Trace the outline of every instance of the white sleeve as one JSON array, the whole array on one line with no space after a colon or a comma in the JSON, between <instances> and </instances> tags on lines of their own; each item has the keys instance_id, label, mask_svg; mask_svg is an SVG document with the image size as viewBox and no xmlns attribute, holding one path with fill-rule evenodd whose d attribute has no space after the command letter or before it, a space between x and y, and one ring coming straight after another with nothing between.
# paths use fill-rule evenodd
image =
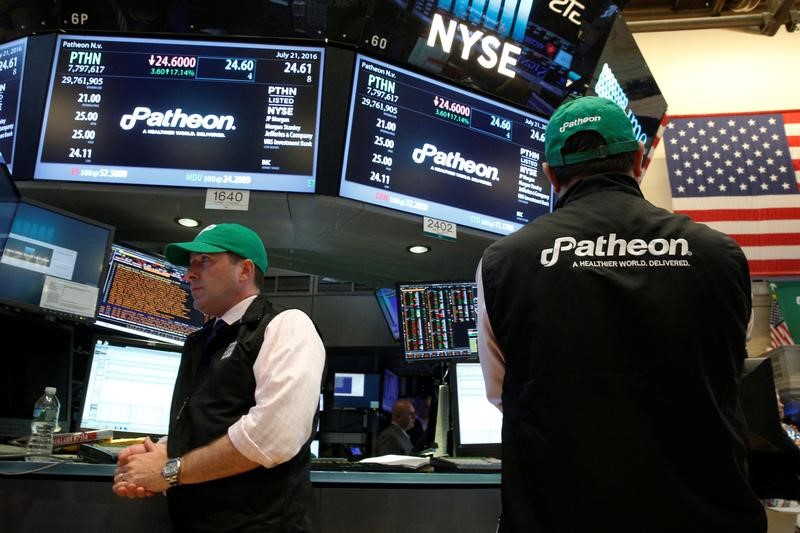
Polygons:
<instances>
[{"instance_id":1,"label":"white sleeve","mask_svg":"<svg viewBox=\"0 0 800 533\"><path fill-rule=\"evenodd\" d=\"M478 298L477 320L478 338L478 354L484 376L487 399L502 412L502 390L505 371L504 355L497 343L487 311L485 303L482 279L482 263L479 262L476 274L476 279Z\"/></svg>"},{"instance_id":2,"label":"white sleeve","mask_svg":"<svg viewBox=\"0 0 800 533\"><path fill-rule=\"evenodd\" d=\"M256 384L255 397L256 403L248 412L229 428L228 435L237 451L249 459L269 468L285 462L295 456L312 433L314 416L317 410L325 359L325 348L310 318L302 311L294 309L282 312L275 316L266 329L262 346L253 367Z\"/></svg>"}]
</instances>

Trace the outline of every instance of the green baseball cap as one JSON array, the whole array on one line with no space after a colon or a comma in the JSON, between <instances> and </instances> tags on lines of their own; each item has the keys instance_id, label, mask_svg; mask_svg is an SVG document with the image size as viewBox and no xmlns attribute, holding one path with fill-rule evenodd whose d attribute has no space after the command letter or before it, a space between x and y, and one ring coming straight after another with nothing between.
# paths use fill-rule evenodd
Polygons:
<instances>
[{"instance_id":1,"label":"green baseball cap","mask_svg":"<svg viewBox=\"0 0 800 533\"><path fill-rule=\"evenodd\" d=\"M190 242L168 244L164 250L165 257L173 264L181 266L189 266L191 253L218 253L229 252L250 260L264 273L267 267L267 254L261 238L251 229L241 225L232 223L211 224L205 228Z\"/></svg>"},{"instance_id":2,"label":"green baseball cap","mask_svg":"<svg viewBox=\"0 0 800 533\"><path fill-rule=\"evenodd\" d=\"M545 154L547 162L550 166L556 167L583 162L621 153L635 151L639 146L630 121L624 111L616 104L609 99L593 96L585 96L563 104L553 113L545 133ZM607 145L591 150L564 155L561 152L568 138L581 131L595 131L605 139Z\"/></svg>"}]
</instances>

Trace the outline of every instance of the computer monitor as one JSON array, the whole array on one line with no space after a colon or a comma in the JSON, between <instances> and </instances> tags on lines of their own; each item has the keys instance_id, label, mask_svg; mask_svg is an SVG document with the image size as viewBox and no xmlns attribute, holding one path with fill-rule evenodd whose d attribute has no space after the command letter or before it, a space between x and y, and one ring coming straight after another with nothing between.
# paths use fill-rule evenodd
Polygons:
<instances>
[{"instance_id":1,"label":"computer monitor","mask_svg":"<svg viewBox=\"0 0 800 533\"><path fill-rule=\"evenodd\" d=\"M20 196L6 165L0 162L0 255L4 248L19 202Z\"/></svg>"},{"instance_id":2,"label":"computer monitor","mask_svg":"<svg viewBox=\"0 0 800 533\"><path fill-rule=\"evenodd\" d=\"M398 304L402 345L405 360L409 362L420 361L460 359L477 356L477 288L475 282L457 281L435 281L433 282L402 282L397 284Z\"/></svg>"},{"instance_id":3,"label":"computer monitor","mask_svg":"<svg viewBox=\"0 0 800 533\"><path fill-rule=\"evenodd\" d=\"M378 409L380 405L380 374L375 374L340 372L336 372L334 376L334 383L333 406L337 408L368 409Z\"/></svg>"},{"instance_id":4,"label":"computer monitor","mask_svg":"<svg viewBox=\"0 0 800 533\"><path fill-rule=\"evenodd\" d=\"M59 35L56 44L33 179L48 180L310 193L315 193L324 47L111 36Z\"/></svg>"},{"instance_id":5,"label":"computer monitor","mask_svg":"<svg viewBox=\"0 0 800 533\"><path fill-rule=\"evenodd\" d=\"M387 412L391 413L393 407L399 398L400 380L398 375L388 369L384 369L383 386L383 391L381 403L381 409Z\"/></svg>"},{"instance_id":6,"label":"computer monitor","mask_svg":"<svg viewBox=\"0 0 800 533\"><path fill-rule=\"evenodd\" d=\"M9 171L13 172L13 165L20 101L27 45L27 38L23 38L0 44L0 162L8 165Z\"/></svg>"},{"instance_id":7,"label":"computer monitor","mask_svg":"<svg viewBox=\"0 0 800 533\"><path fill-rule=\"evenodd\" d=\"M484 456L501 457L502 429L503 416L501 412L487 400L484 379L480 363L458 361L451 365L451 402L452 408L451 419L453 423L453 456Z\"/></svg>"},{"instance_id":8,"label":"computer monitor","mask_svg":"<svg viewBox=\"0 0 800 533\"><path fill-rule=\"evenodd\" d=\"M113 429L116 435L164 435L168 433L170 411L173 389L180 363L181 355L176 346L169 344L158 345L140 340L99 336L95 339L81 412L79 426L81 430L96 429Z\"/></svg>"},{"instance_id":9,"label":"computer monitor","mask_svg":"<svg viewBox=\"0 0 800 533\"><path fill-rule=\"evenodd\" d=\"M114 243L111 248L106 276L101 290L96 325L105 327L156 340L182 345L187 335L202 327L204 317L202 313L194 309L188 284L184 279L187 268L173 265L162 257L127 246Z\"/></svg>"},{"instance_id":10,"label":"computer monitor","mask_svg":"<svg viewBox=\"0 0 800 533\"><path fill-rule=\"evenodd\" d=\"M795 500L800 498L800 450L786 433L781 425L771 360L767 357L745 358L739 390L740 401L747 425L748 436L747 443L748 480L751 487L758 497L764 499L778 498Z\"/></svg>"},{"instance_id":11,"label":"computer monitor","mask_svg":"<svg viewBox=\"0 0 800 533\"><path fill-rule=\"evenodd\" d=\"M391 335L394 340L399 340L399 332L397 298L395 288L377 288L374 292L379 307L389 329Z\"/></svg>"},{"instance_id":12,"label":"computer monitor","mask_svg":"<svg viewBox=\"0 0 800 533\"><path fill-rule=\"evenodd\" d=\"M777 392L775 385L771 360L767 357L745 358L739 390L739 396L743 412L747 423L749 448L757 450L769 450L776 451L782 449L785 438L779 416Z\"/></svg>"},{"instance_id":13,"label":"computer monitor","mask_svg":"<svg viewBox=\"0 0 800 533\"><path fill-rule=\"evenodd\" d=\"M17 207L5 246L0 257L0 302L16 308L42 313L80 322L90 322L95 318L101 282L114 231L111 226L29 200L22 200Z\"/></svg>"}]
</instances>

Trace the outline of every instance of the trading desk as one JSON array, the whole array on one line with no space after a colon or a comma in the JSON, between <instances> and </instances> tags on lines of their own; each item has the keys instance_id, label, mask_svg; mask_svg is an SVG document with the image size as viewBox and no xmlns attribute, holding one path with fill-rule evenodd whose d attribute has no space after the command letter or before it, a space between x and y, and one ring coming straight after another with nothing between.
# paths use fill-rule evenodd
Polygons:
<instances>
[{"instance_id":1,"label":"trading desk","mask_svg":"<svg viewBox=\"0 0 800 533\"><path fill-rule=\"evenodd\" d=\"M324 533L465 533L494 531L500 508L500 475L495 473L454 473L412 472L408 473L312 471L311 478L315 490L321 523L318 531ZM0 461L0 531L18 532L39 531L101 531L153 533L170 531L165 498L159 495L141 500L130 500L117 497L111 491L114 466L73 463L29 463L21 461Z\"/></svg>"}]
</instances>

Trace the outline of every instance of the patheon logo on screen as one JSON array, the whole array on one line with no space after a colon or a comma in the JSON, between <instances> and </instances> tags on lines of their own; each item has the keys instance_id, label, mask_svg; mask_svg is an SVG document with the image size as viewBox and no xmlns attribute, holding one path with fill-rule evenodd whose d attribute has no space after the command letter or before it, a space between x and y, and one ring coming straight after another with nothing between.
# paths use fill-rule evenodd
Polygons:
<instances>
[{"instance_id":1,"label":"patheon logo on screen","mask_svg":"<svg viewBox=\"0 0 800 533\"><path fill-rule=\"evenodd\" d=\"M124 130L132 130L139 120L144 121L146 125L152 127L197 129L210 130L223 130L228 131L236 129L234 116L228 115L219 115L211 114L205 115L184 113L181 108L172 109L164 112L152 111L149 107L139 106L134 109L132 113L122 115L119 126Z\"/></svg>"}]
</instances>

